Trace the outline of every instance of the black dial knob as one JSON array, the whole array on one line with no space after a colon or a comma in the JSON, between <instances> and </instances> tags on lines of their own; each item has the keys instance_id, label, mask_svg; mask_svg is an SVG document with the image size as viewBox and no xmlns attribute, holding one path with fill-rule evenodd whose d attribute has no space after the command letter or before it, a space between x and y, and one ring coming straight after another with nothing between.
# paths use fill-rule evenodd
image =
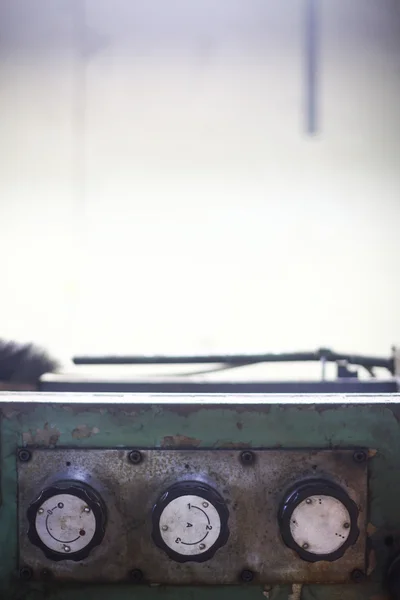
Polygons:
<instances>
[{"instance_id":1,"label":"black dial knob","mask_svg":"<svg viewBox=\"0 0 400 600\"><path fill-rule=\"evenodd\" d=\"M228 522L229 512L223 499L218 492L208 485L200 482L189 481L178 483L170 487L160 498L153 509L153 541L174 560L180 562L186 562L190 561L201 562L209 560L221 546L227 543L229 535Z\"/></svg>"},{"instance_id":2,"label":"black dial knob","mask_svg":"<svg viewBox=\"0 0 400 600\"><path fill-rule=\"evenodd\" d=\"M93 547L101 543L105 532L106 522L106 507L99 494L92 487L77 481L60 481L42 491L28 508L27 515L29 525L28 536L31 542L40 548L48 558L55 561L66 560L79 561L87 557Z\"/></svg>"},{"instance_id":3,"label":"black dial knob","mask_svg":"<svg viewBox=\"0 0 400 600\"><path fill-rule=\"evenodd\" d=\"M345 491L339 486L329 481L320 479L311 479L299 483L288 491L280 508L279 519L282 538L287 546L295 550L302 559L311 562L336 560L342 556L348 547L355 543L360 532L357 525L358 515L358 510L357 506Z\"/></svg>"}]
</instances>

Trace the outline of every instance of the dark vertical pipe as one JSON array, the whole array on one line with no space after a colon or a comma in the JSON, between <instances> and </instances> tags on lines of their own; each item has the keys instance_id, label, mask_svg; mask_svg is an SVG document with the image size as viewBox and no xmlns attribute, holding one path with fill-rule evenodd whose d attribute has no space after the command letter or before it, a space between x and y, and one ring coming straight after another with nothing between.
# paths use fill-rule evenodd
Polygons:
<instances>
[{"instance_id":1,"label":"dark vertical pipe","mask_svg":"<svg viewBox=\"0 0 400 600\"><path fill-rule=\"evenodd\" d=\"M86 159L87 83L87 21L86 8L87 0L75 0L69 4L72 14L72 19L74 30L74 45L75 55L74 59L75 69L73 74L74 80L74 90L72 111L74 144L73 150L74 188L73 192L75 200L74 207L74 225L75 237L74 242L77 249L74 253L74 257L77 261L74 268L74 275L76 287L74 295L73 318L74 329L80 321L82 312L82 302L84 290L83 283L87 264L86 259L87 212L86 199L86 180L87 176L86 169L87 163Z\"/></svg>"},{"instance_id":2,"label":"dark vertical pipe","mask_svg":"<svg viewBox=\"0 0 400 600\"><path fill-rule=\"evenodd\" d=\"M306 51L305 68L306 72L305 85L306 128L307 135L316 135L318 127L318 40L319 8L319 0L306 0L305 37L305 45Z\"/></svg>"}]
</instances>

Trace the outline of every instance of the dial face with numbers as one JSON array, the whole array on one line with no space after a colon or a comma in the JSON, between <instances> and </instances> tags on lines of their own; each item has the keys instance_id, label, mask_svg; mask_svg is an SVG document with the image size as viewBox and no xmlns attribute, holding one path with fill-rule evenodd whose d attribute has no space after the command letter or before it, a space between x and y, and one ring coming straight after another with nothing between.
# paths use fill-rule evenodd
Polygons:
<instances>
[{"instance_id":1,"label":"dial face with numbers","mask_svg":"<svg viewBox=\"0 0 400 600\"><path fill-rule=\"evenodd\" d=\"M61 493L46 499L36 512L35 526L38 537L45 546L55 552L67 555L80 551L90 544L96 532L96 519L92 511L84 500L74 495Z\"/></svg>"},{"instance_id":2,"label":"dial face with numbers","mask_svg":"<svg viewBox=\"0 0 400 600\"><path fill-rule=\"evenodd\" d=\"M221 520L218 511L209 500L197 495L182 495L172 500L165 507L160 516L159 525L160 534L163 541L172 551L184 556L200 555L209 551L219 538L221 530Z\"/></svg>"}]
</instances>

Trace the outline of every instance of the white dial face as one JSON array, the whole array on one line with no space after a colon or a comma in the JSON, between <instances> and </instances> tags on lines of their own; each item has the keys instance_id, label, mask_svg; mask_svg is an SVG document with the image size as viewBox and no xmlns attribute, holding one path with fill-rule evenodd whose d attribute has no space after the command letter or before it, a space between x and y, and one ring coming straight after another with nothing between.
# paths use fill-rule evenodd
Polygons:
<instances>
[{"instance_id":1,"label":"white dial face","mask_svg":"<svg viewBox=\"0 0 400 600\"><path fill-rule=\"evenodd\" d=\"M56 552L67 555L81 550L89 544L95 534L96 526L96 520L92 511L82 499L70 494L60 494L51 497L42 504L37 511L35 523L37 533L42 542L50 549Z\"/></svg>"},{"instance_id":2,"label":"white dial face","mask_svg":"<svg viewBox=\"0 0 400 600\"><path fill-rule=\"evenodd\" d=\"M322 495L320 496L311 496L302 501L294 510L291 518L290 529L294 541L301 547L308 552L315 554L330 554L336 551L345 543L349 536L351 524L348 510L339 500L331 496Z\"/></svg>"},{"instance_id":3,"label":"white dial face","mask_svg":"<svg viewBox=\"0 0 400 600\"><path fill-rule=\"evenodd\" d=\"M221 523L219 515L216 509L208 500L196 495L185 495L172 500L164 509L161 515L159 525L161 537L168 547L179 554L189 556L198 555L208 551L214 545L218 538L221 530Z\"/></svg>"}]
</instances>

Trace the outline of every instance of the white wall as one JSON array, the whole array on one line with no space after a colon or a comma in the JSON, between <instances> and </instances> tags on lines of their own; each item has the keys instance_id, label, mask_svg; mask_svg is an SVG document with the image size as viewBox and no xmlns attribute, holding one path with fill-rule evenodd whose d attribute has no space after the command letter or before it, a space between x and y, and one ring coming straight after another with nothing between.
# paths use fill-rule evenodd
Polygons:
<instances>
[{"instance_id":1,"label":"white wall","mask_svg":"<svg viewBox=\"0 0 400 600\"><path fill-rule=\"evenodd\" d=\"M0 0L0 248L3 259L0 301L0 335L41 341L61 352L145 352L244 351L310 348L326 345L345 351L388 353L392 343L400 342L400 287L398 273L400 206L400 12L393 0L322 0L320 134L314 139L304 134L304 1L242 0L189 2L182 0L37 0Z\"/></svg>"}]
</instances>

